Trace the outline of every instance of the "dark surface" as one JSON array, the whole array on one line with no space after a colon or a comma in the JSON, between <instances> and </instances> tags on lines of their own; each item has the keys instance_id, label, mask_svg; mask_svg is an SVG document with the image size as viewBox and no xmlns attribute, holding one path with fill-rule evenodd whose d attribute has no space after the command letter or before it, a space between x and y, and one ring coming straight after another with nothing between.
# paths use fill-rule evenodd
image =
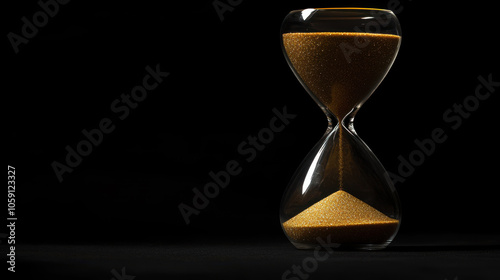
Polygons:
<instances>
[{"instance_id":1,"label":"dark surface","mask_svg":"<svg viewBox=\"0 0 500 280\"><path fill-rule=\"evenodd\" d=\"M285 240L237 240L221 242L195 240L168 244L155 244L77 245L27 245L19 247L18 275L32 275L39 279L112 279L114 269L119 272L125 267L125 274L141 279L282 279L283 274L295 265L302 266L311 267L308 274L305 269L304 279L458 279L499 279L500 241L498 236L486 235L415 235L399 237L387 250L377 251L321 251L319 257L329 256L326 260L318 261L316 269L310 259L314 257L314 250L298 250ZM291 274L283 279L295 279Z\"/></svg>"}]
</instances>

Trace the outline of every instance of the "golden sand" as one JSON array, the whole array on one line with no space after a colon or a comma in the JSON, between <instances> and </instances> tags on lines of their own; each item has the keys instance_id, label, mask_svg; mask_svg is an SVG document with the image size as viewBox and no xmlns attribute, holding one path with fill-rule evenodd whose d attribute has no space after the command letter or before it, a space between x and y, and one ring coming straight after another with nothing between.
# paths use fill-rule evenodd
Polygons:
<instances>
[{"instance_id":1,"label":"golden sand","mask_svg":"<svg viewBox=\"0 0 500 280\"><path fill-rule=\"evenodd\" d=\"M344 191L340 190L314 204L282 224L288 236L294 241L302 243L317 243L318 236L324 240L329 240L333 243L348 244L346 243L370 244L382 243L386 241L396 232L399 222L398 220L390 218L364 202Z\"/></svg>"},{"instance_id":2,"label":"golden sand","mask_svg":"<svg viewBox=\"0 0 500 280\"><path fill-rule=\"evenodd\" d=\"M374 90L382 80L392 64L396 56L401 36L386 34L382 34L347 32L312 32L308 33L283 33L283 44L292 65L305 84L340 121L355 107L364 101Z\"/></svg>"}]
</instances>

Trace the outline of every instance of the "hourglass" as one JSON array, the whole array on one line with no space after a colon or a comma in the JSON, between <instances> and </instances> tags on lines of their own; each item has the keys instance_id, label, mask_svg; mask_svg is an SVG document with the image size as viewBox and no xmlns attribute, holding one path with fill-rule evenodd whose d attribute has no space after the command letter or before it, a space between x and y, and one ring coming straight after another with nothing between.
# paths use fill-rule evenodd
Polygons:
<instances>
[{"instance_id":1,"label":"hourglass","mask_svg":"<svg viewBox=\"0 0 500 280\"><path fill-rule=\"evenodd\" d=\"M280 222L287 237L297 249L312 249L318 245L339 248L375 250L385 248L395 237L400 225L400 202L390 177L382 165L366 144L358 137L353 125L354 118L358 110L379 85L392 65L398 52L401 40L399 23L395 15L389 10L357 8L298 9L289 13L282 24L282 46L286 60L299 81L324 112L328 120L328 128L321 139L308 154L293 176L283 196L280 208Z\"/></svg>"}]
</instances>

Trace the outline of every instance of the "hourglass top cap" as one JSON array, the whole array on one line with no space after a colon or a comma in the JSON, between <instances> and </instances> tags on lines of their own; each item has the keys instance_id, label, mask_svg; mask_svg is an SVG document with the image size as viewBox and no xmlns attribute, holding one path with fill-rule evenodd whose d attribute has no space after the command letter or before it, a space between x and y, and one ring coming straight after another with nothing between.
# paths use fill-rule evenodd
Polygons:
<instances>
[{"instance_id":1,"label":"hourglass top cap","mask_svg":"<svg viewBox=\"0 0 500 280\"><path fill-rule=\"evenodd\" d=\"M308 10L357 10L376 11L382 11L392 13L392 11L391 10L375 8L371 8L355 7L333 7L329 8L309 8L298 10L291 11L294 12Z\"/></svg>"},{"instance_id":2,"label":"hourglass top cap","mask_svg":"<svg viewBox=\"0 0 500 280\"><path fill-rule=\"evenodd\" d=\"M297 32L355 32L376 33L401 35L401 30L396 15L390 10L374 8L344 7L340 8L311 8L291 11L286 17L282 25L282 33Z\"/></svg>"}]
</instances>

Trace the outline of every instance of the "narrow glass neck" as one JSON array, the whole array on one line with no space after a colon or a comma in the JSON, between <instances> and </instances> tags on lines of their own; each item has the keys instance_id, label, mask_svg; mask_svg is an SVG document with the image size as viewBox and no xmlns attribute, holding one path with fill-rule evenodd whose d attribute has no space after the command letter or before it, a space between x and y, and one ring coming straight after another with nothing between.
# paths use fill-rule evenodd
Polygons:
<instances>
[{"instance_id":1,"label":"narrow glass neck","mask_svg":"<svg viewBox=\"0 0 500 280\"><path fill-rule=\"evenodd\" d=\"M346 115L341 119L338 118L332 113L327 109L323 110L327 118L328 122L328 127L327 132L329 132L334 129L337 125L341 126L345 129L355 132L354 129L354 118L359 108L355 108L352 110Z\"/></svg>"}]
</instances>

